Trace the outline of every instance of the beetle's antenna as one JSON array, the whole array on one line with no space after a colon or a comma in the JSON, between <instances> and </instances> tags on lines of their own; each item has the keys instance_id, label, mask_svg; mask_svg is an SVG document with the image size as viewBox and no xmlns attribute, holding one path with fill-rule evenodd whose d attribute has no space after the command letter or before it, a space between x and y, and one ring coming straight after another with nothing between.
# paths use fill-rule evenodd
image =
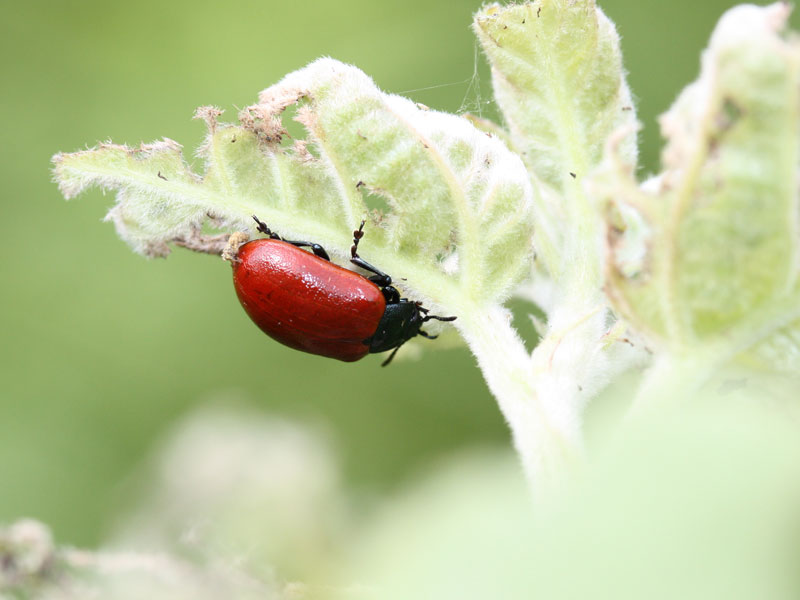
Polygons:
<instances>
[{"instance_id":1,"label":"beetle's antenna","mask_svg":"<svg viewBox=\"0 0 800 600\"><path fill-rule=\"evenodd\" d=\"M423 317L422 321L425 322L429 321L429 320L433 319L441 321L450 322L456 320L457 318L456 316L448 317L443 317L435 315L427 315Z\"/></svg>"}]
</instances>

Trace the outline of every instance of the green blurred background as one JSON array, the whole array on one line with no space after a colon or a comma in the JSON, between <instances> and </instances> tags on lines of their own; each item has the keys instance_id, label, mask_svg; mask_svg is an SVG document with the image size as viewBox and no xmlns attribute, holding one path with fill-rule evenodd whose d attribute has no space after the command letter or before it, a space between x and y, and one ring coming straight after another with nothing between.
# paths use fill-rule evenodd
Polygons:
<instances>
[{"instance_id":1,"label":"green blurred background","mask_svg":"<svg viewBox=\"0 0 800 600\"><path fill-rule=\"evenodd\" d=\"M344 364L291 351L266 338L249 322L234 296L228 267L219 260L178 250L167 260L146 260L132 253L101 220L113 199L95 191L67 204L51 181L49 159L57 151L73 151L106 139L131 144L168 137L183 143L189 160L205 128L190 118L196 105L214 104L226 108L229 120L267 86L321 54L359 65L385 90L404 94L435 109L496 117L488 73L468 26L479 2L266 2L236 0L222 4L141 0L135 3L94 2L58 3L36 1L4 3L0 33L4 126L0 180L4 183L0 303L0 490L0 523L28 515L48 522L62 541L84 546L98 542L125 501L126 482L160 435L192 407L211 401L241 404L323 425L338 444L348 484L363 493L379 493L397 486L434 457L466 445L507 444L506 428L467 350L429 352L421 362L401 361L384 370L374 355L357 364ZM601 5L618 26L641 121L643 174L656 169L660 142L655 118L697 73L699 54L720 14L734 3L723 0L608 0Z\"/></svg>"}]
</instances>

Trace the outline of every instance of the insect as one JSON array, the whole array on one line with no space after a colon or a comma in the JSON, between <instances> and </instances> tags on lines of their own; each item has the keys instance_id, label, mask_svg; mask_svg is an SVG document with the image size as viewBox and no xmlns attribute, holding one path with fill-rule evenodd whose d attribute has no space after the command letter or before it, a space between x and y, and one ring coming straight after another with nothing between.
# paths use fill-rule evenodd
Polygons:
<instances>
[{"instance_id":1,"label":"insect","mask_svg":"<svg viewBox=\"0 0 800 600\"><path fill-rule=\"evenodd\" d=\"M269 237L247 242L240 247L233 263L233 278L237 295L244 309L257 326L278 342L299 350L348 362L359 360L369 353L392 351L382 365L387 366L403 343L418 335L431 339L438 337L421 330L422 325L431 320L452 321L457 318L433 315L419 303L401 297L390 276L371 265L358 255L358 246L363 235L364 220L353 234L350 262L372 274L365 276L332 263L326 251L318 243L283 240L254 215L258 231Z\"/></svg>"}]
</instances>

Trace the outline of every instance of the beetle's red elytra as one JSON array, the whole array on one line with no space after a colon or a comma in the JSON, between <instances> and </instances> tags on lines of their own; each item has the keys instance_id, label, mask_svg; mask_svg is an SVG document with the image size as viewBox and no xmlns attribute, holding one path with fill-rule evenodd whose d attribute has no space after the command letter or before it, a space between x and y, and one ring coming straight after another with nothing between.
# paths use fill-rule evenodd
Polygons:
<instances>
[{"instance_id":1,"label":"beetle's red elytra","mask_svg":"<svg viewBox=\"0 0 800 600\"><path fill-rule=\"evenodd\" d=\"M234 283L240 302L251 319L270 337L292 348L345 361L355 361L369 353L369 347L362 342L374 333L385 309L385 300L378 286L356 273L329 262L286 242L272 239L260 239L243 245L239 252L239 262L234 267Z\"/></svg>"},{"instance_id":2,"label":"beetle's red elytra","mask_svg":"<svg viewBox=\"0 0 800 600\"><path fill-rule=\"evenodd\" d=\"M401 298L390 277L363 260L356 251L363 234L364 221L355 232L351 252L351 263L373 274L368 277L331 263L324 249L316 243L283 240L255 216L259 231L270 237L248 242L242 245L232 263L234 286L241 304L254 323L276 341L295 349L348 362L357 361L367 354L393 350L382 366L388 365L401 345L416 335L435 339L421 329L422 324L430 320L451 321L457 318L432 315L418 303ZM310 247L312 252L305 251L300 247Z\"/></svg>"}]
</instances>

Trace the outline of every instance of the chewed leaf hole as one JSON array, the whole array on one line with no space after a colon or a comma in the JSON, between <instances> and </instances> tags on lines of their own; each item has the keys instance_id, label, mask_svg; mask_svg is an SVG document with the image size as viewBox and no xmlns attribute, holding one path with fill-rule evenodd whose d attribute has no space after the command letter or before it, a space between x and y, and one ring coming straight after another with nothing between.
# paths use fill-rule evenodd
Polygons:
<instances>
[{"instance_id":1,"label":"chewed leaf hole","mask_svg":"<svg viewBox=\"0 0 800 600\"><path fill-rule=\"evenodd\" d=\"M370 188L367 184L362 181L358 181L356 186L360 193L365 204L370 211L384 216L391 212L391 207L387 198L381 191Z\"/></svg>"}]
</instances>

